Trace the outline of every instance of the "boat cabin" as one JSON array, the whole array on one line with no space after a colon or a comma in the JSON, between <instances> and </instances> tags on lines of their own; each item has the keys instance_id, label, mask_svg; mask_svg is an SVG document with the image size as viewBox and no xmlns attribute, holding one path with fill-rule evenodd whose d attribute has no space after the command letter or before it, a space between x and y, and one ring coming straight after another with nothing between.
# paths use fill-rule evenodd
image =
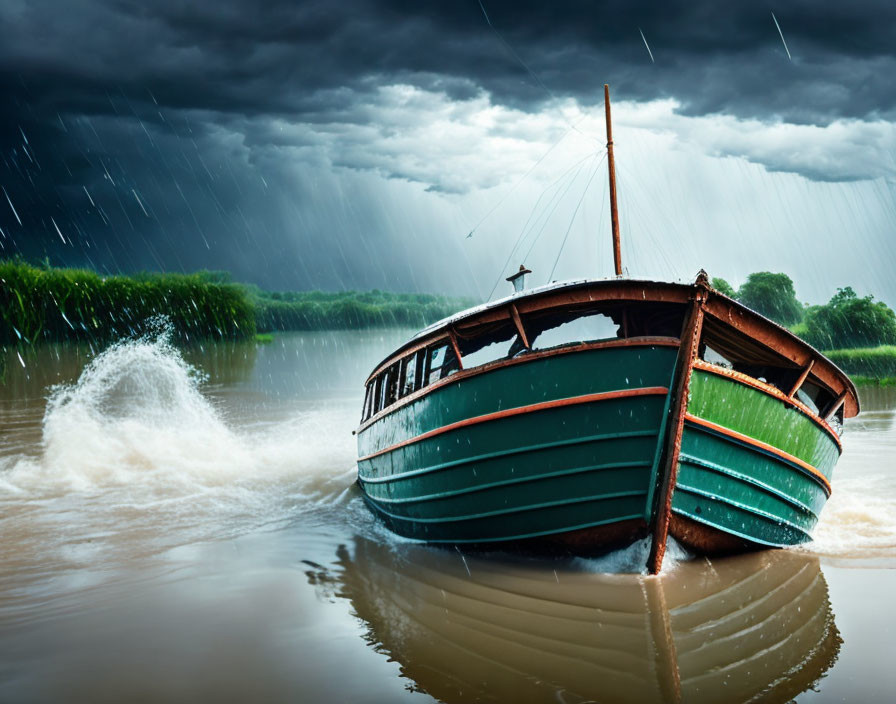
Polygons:
<instances>
[{"instance_id":1,"label":"boat cabin","mask_svg":"<svg viewBox=\"0 0 896 704\"><path fill-rule=\"evenodd\" d=\"M817 351L785 329L705 285L691 285L629 280L606 280L554 284L516 293L509 297L458 314L426 328L380 364L367 380L361 429L406 402L421 397L433 389L500 366L596 347L652 344L678 346L688 308L697 293L702 292L705 316L698 347L697 368L722 374L763 391L806 412L839 436L843 418L858 414L858 396L848 376Z\"/></svg>"}]
</instances>

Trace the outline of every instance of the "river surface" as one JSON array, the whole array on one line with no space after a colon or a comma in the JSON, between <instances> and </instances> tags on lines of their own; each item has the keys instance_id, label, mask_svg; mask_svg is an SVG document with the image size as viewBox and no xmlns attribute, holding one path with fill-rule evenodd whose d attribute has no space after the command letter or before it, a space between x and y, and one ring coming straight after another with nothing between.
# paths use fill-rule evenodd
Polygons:
<instances>
[{"instance_id":1,"label":"river surface","mask_svg":"<svg viewBox=\"0 0 896 704\"><path fill-rule=\"evenodd\" d=\"M763 552L731 559L691 559L677 550L658 579L625 573L643 565L643 544L597 559L546 560L430 548L394 538L370 516L354 485L354 437L366 373L408 334L405 330L278 335L272 344L208 344L179 353L158 338L122 343L104 351L56 345L22 356L7 350L0 359L0 702L238 701L447 702L838 701L891 700L896 683L892 654L896 626L891 594L896 593L896 389L865 391L861 417L848 421L830 500L808 549Z\"/></svg>"}]
</instances>

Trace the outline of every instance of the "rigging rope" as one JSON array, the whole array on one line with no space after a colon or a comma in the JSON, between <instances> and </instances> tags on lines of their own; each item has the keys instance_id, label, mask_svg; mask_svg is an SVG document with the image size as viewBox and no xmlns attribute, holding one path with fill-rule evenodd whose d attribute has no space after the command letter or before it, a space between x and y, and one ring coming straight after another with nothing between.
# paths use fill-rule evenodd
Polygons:
<instances>
[{"instance_id":1,"label":"rigging rope","mask_svg":"<svg viewBox=\"0 0 896 704\"><path fill-rule=\"evenodd\" d=\"M598 171L603 159L601 159L596 165L582 193L571 218L559 251L546 283L550 283L553 277L554 272L562 254L562 252L567 240L579 209L592 182Z\"/></svg>"},{"instance_id":2,"label":"rigging rope","mask_svg":"<svg viewBox=\"0 0 896 704\"><path fill-rule=\"evenodd\" d=\"M578 179L579 174L586 168L584 166L577 171L575 176L566 187L560 200L556 202L548 217L543 222L538 235L532 243L527 251L525 259L528 259L541 235L544 231L546 226L562 199ZM601 163L604 157L601 158Z\"/></svg>"},{"instance_id":3,"label":"rigging rope","mask_svg":"<svg viewBox=\"0 0 896 704\"><path fill-rule=\"evenodd\" d=\"M584 167L583 162L597 154L592 153L577 162L567 169L563 174L544 190L537 200L535 205L528 219L498 276L487 300L490 300L498 286L514 254L529 235L533 232L541 219L541 225L536 236L522 260L523 262L528 258L550 219L558 206L577 179ZM579 167L568 181L564 187L559 187L551 197L546 206L545 210L537 216L529 230L529 224L541 200L547 192L559 184L563 183L575 167ZM542 218L545 212L547 215Z\"/></svg>"},{"instance_id":4,"label":"rigging rope","mask_svg":"<svg viewBox=\"0 0 896 704\"><path fill-rule=\"evenodd\" d=\"M570 172L589 158L595 155L593 153L587 155L572 165L559 177L542 191L535 203L525 223L504 264L500 270L498 278L487 300L490 300L495 290L499 284L504 272L515 254L529 232L529 225L538 209L541 202L547 192L552 189L564 179ZM551 198L548 204L549 208L560 191L560 188ZM533 230L535 226L533 223Z\"/></svg>"},{"instance_id":5,"label":"rigging rope","mask_svg":"<svg viewBox=\"0 0 896 704\"><path fill-rule=\"evenodd\" d=\"M476 231L485 221L516 189L541 163L569 134L573 128L569 127L557 141L553 143L550 147L533 165L501 198L479 221L469 232L465 238L470 239ZM577 124L584 120L587 115L583 115L577 122Z\"/></svg>"}]
</instances>

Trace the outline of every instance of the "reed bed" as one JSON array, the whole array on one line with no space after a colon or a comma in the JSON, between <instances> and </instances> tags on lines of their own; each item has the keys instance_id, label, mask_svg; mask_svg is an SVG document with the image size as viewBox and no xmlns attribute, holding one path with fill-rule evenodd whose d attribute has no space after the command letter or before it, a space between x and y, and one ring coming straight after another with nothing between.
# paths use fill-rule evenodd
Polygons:
<instances>
[{"instance_id":1,"label":"reed bed","mask_svg":"<svg viewBox=\"0 0 896 704\"><path fill-rule=\"evenodd\" d=\"M424 294L401 294L378 291L366 292L344 292L334 293L311 291L254 295L257 329L261 332L284 330L354 329L376 327L421 327L472 305L471 301Z\"/></svg>"},{"instance_id":2,"label":"reed bed","mask_svg":"<svg viewBox=\"0 0 896 704\"><path fill-rule=\"evenodd\" d=\"M38 267L19 261L0 261L0 344L34 343L74 340L104 340L143 334L162 316L166 318L175 339L185 341L201 338L233 339L251 336L256 332L254 308L244 289L236 284L211 283L198 274L145 274L134 276L102 276L90 270Z\"/></svg>"},{"instance_id":3,"label":"reed bed","mask_svg":"<svg viewBox=\"0 0 896 704\"><path fill-rule=\"evenodd\" d=\"M863 381L868 378L875 379L884 379L896 377L896 345L884 345L875 347L833 350L825 352L826 356L845 371L856 379Z\"/></svg>"},{"instance_id":4,"label":"reed bed","mask_svg":"<svg viewBox=\"0 0 896 704\"><path fill-rule=\"evenodd\" d=\"M255 286L231 282L226 272L198 272L191 274L144 273L131 276L102 276L90 270L37 266L18 260L0 260L0 345L20 345L66 341L102 341L139 335L154 329L160 317L164 317L175 341L184 342L200 339L241 339L278 331L299 330L353 329L386 326L420 327L473 304L469 301L425 294L403 294L384 292L266 292Z\"/></svg>"}]
</instances>

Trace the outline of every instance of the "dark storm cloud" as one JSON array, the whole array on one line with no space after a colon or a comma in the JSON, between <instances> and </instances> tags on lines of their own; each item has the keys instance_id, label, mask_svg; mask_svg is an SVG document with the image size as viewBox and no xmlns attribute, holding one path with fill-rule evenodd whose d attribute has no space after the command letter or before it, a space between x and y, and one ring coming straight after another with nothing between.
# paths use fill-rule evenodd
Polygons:
<instances>
[{"instance_id":1,"label":"dark storm cloud","mask_svg":"<svg viewBox=\"0 0 896 704\"><path fill-rule=\"evenodd\" d=\"M24 89L40 105L89 112L110 112L107 93L122 90L134 101L149 101L148 91L167 106L257 114L284 113L314 120L351 107L351 94L332 91L338 86L361 92L394 80L445 90L453 97L467 96L480 85L499 99L522 107L541 102L548 96L504 46L489 27L477 0L462 2L296 2L225 0L213 3L90 1L60 3L39 1L7 3L1 10L3 41L0 45L0 65L6 90ZM676 97L693 114L723 111L754 118L775 114L790 120L821 122L840 116L889 115L896 105L896 84L889 79L896 65L891 44L896 33L896 4L880 0L845 3L791 2L779 8L754 2L484 2L492 23L553 93L593 100L601 83L611 81L622 98ZM794 58L789 62L770 15L774 8ZM643 29L657 62L651 63L637 29Z\"/></svg>"},{"instance_id":2,"label":"dark storm cloud","mask_svg":"<svg viewBox=\"0 0 896 704\"><path fill-rule=\"evenodd\" d=\"M0 181L17 211L14 215L0 192L0 255L14 251L114 268L242 267L247 272L264 270L267 284L290 282L283 256L285 231L301 230L301 250L293 255L308 276L330 271L317 285L337 285L357 277L338 237L326 235L326 217L344 230L356 231L373 216L358 205L323 206L315 173L305 170L288 190L245 167L265 152L269 177L285 173L287 160L303 154L314 167L314 131L283 133L277 123L376 128L377 114L369 109L383 85L408 84L464 102L486 92L494 103L534 112L552 97L574 97L586 105L600 101L600 85L610 81L618 99L674 98L685 115L714 114L825 125L838 118L891 119L896 113L896 63L891 42L896 33L896 4L882 0L846 3L792 2L781 8L754 2L483 2L494 31L477 0L452 2L347 0L320 2L221 0L213 3L113 0L8 0L0 6ZM362 142L350 143L331 163L350 169L369 169L372 161ZM789 60L770 16L774 9L794 59ZM285 201L293 214L289 224L271 213ZM415 180L413 169L394 168L384 175ZM380 279L389 280L391 262L376 262ZM451 191L451 185L418 179L433 190ZM638 31L643 30L656 61L652 64ZM400 122L381 129L401 130Z\"/></svg>"}]
</instances>

